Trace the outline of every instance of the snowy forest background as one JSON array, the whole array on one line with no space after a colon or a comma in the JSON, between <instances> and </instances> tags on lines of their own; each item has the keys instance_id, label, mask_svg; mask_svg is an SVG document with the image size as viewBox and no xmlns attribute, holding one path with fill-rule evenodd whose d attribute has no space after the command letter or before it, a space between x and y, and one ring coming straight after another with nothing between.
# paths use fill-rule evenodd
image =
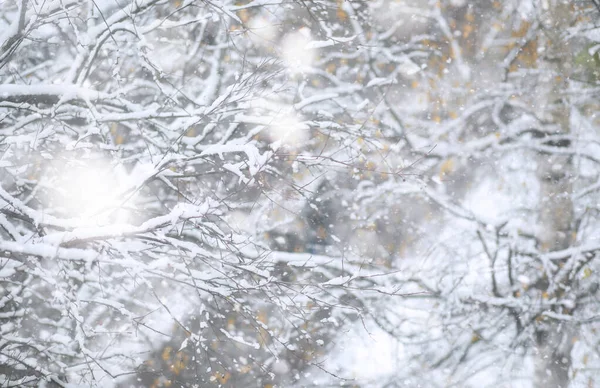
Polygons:
<instances>
[{"instance_id":1,"label":"snowy forest background","mask_svg":"<svg viewBox=\"0 0 600 388\"><path fill-rule=\"evenodd\" d=\"M600 387L600 3L590 0L315 0L0 0L0 387L114 387Z\"/></svg>"}]
</instances>

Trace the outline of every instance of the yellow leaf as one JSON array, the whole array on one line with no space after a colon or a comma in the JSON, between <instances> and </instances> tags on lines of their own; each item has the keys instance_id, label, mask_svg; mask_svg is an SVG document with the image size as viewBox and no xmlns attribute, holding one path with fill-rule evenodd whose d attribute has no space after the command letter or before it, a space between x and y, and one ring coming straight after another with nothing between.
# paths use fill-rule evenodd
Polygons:
<instances>
[{"instance_id":1,"label":"yellow leaf","mask_svg":"<svg viewBox=\"0 0 600 388\"><path fill-rule=\"evenodd\" d=\"M318 238L323 239L324 239L328 236L327 231L324 227L320 226L317 230L317 234Z\"/></svg>"},{"instance_id":2,"label":"yellow leaf","mask_svg":"<svg viewBox=\"0 0 600 388\"><path fill-rule=\"evenodd\" d=\"M161 358L165 361L167 361L170 359L172 350L172 347L168 346L166 347L165 347L162 353L162 354Z\"/></svg>"},{"instance_id":3,"label":"yellow leaf","mask_svg":"<svg viewBox=\"0 0 600 388\"><path fill-rule=\"evenodd\" d=\"M346 12L340 7L337 8L336 14L338 18L340 21L344 21L347 20L348 16Z\"/></svg>"},{"instance_id":4,"label":"yellow leaf","mask_svg":"<svg viewBox=\"0 0 600 388\"><path fill-rule=\"evenodd\" d=\"M514 37L521 38L525 37L525 36L529 30L529 28L531 25L531 23L527 21L523 20L521 20L520 26L515 30L512 31L511 36Z\"/></svg>"},{"instance_id":5,"label":"yellow leaf","mask_svg":"<svg viewBox=\"0 0 600 388\"><path fill-rule=\"evenodd\" d=\"M584 270L584 274L583 278L585 279L591 276L593 272L589 267L586 267Z\"/></svg>"},{"instance_id":6,"label":"yellow leaf","mask_svg":"<svg viewBox=\"0 0 600 388\"><path fill-rule=\"evenodd\" d=\"M240 19L243 23L247 23L250 17L249 13L247 9L243 9L238 12L238 15Z\"/></svg>"},{"instance_id":7,"label":"yellow leaf","mask_svg":"<svg viewBox=\"0 0 600 388\"><path fill-rule=\"evenodd\" d=\"M221 384L225 384L230 379L231 375L228 371L224 374L219 372L217 372L214 376L216 380L217 381Z\"/></svg>"},{"instance_id":8,"label":"yellow leaf","mask_svg":"<svg viewBox=\"0 0 600 388\"><path fill-rule=\"evenodd\" d=\"M233 318L229 318L227 322L228 328L232 328L235 327L235 319Z\"/></svg>"},{"instance_id":9,"label":"yellow leaf","mask_svg":"<svg viewBox=\"0 0 600 388\"><path fill-rule=\"evenodd\" d=\"M185 368L188 360L189 358L186 354L182 352L178 352L175 356L175 361L171 366L172 372L176 375L180 374Z\"/></svg>"},{"instance_id":10,"label":"yellow leaf","mask_svg":"<svg viewBox=\"0 0 600 388\"><path fill-rule=\"evenodd\" d=\"M265 324L267 323L268 319L266 312L264 310L260 310L257 316L257 320L262 323Z\"/></svg>"},{"instance_id":11,"label":"yellow leaf","mask_svg":"<svg viewBox=\"0 0 600 388\"><path fill-rule=\"evenodd\" d=\"M470 34L474 31L474 27L470 24L465 24L467 25L464 25L462 34L465 39L468 38Z\"/></svg>"},{"instance_id":12,"label":"yellow leaf","mask_svg":"<svg viewBox=\"0 0 600 388\"><path fill-rule=\"evenodd\" d=\"M439 176L440 178L450 173L454 170L454 159L450 158L445 161L440 167L440 171Z\"/></svg>"},{"instance_id":13,"label":"yellow leaf","mask_svg":"<svg viewBox=\"0 0 600 388\"><path fill-rule=\"evenodd\" d=\"M196 128L197 127L193 126L189 128L188 129L185 134L186 137L195 137L197 133Z\"/></svg>"}]
</instances>

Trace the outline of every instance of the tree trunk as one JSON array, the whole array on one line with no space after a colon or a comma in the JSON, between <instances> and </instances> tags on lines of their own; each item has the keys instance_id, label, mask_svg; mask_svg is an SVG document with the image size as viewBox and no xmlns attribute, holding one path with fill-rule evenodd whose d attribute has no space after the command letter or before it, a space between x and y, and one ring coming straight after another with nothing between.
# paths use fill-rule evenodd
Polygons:
<instances>
[{"instance_id":1,"label":"tree trunk","mask_svg":"<svg viewBox=\"0 0 600 388\"><path fill-rule=\"evenodd\" d=\"M536 94L540 100L540 110L556 128L555 135L568 134L570 130L570 109L565 92L568 86L570 71L569 61L571 57L568 46L561 38L569 26L573 17L573 12L568 1L560 0L550 0L545 3L541 28L545 45L544 60L540 61L542 66L540 85ZM573 206L571 198L572 188L573 164L570 156L562 154L549 155L540 153L537 159L540 184L540 207L539 220L542 230L540 241L542 250L547 252L565 249L572 244ZM564 323L548 319L541 322L537 328L536 338L535 387L544 388L565 388L569 386L573 329ZM543 297L550 298L556 295L547 295L547 281L546 286L541 289ZM567 142L552 145L556 147L571 147Z\"/></svg>"},{"instance_id":2,"label":"tree trunk","mask_svg":"<svg viewBox=\"0 0 600 388\"><path fill-rule=\"evenodd\" d=\"M560 324L551 323L546 326L544 330L539 330L536 337L535 388L567 388L570 380L569 371L571 364L572 334L568 327Z\"/></svg>"}]
</instances>

